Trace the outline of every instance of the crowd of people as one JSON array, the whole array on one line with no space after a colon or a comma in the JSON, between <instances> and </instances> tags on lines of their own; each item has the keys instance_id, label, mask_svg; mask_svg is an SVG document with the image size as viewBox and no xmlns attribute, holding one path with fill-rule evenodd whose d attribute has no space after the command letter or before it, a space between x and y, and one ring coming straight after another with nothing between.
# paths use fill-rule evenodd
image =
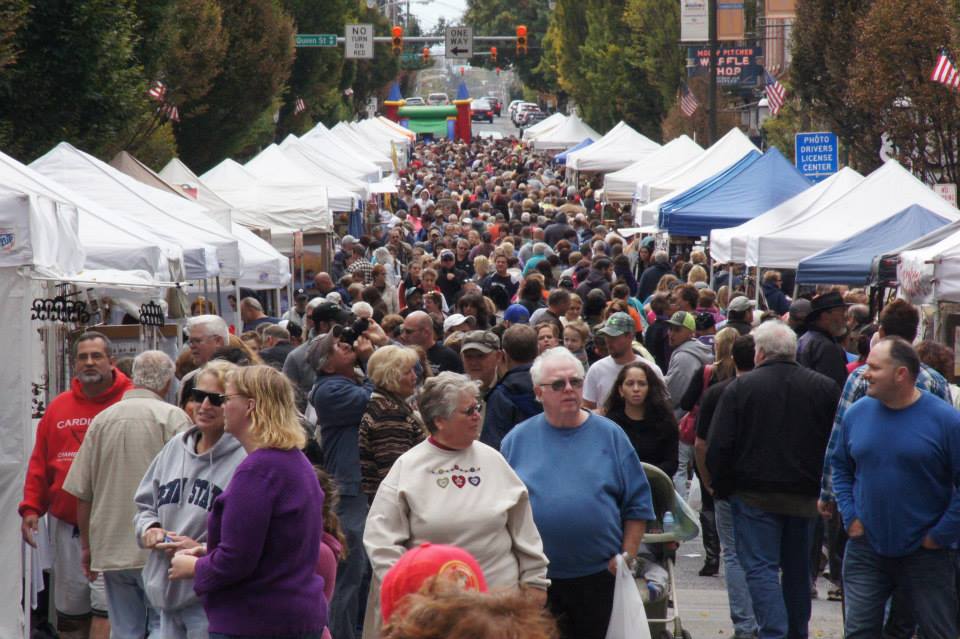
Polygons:
<instances>
[{"instance_id":1,"label":"crowd of people","mask_svg":"<svg viewBox=\"0 0 960 639\"><path fill-rule=\"evenodd\" d=\"M53 558L54 598L64 636L197 638L514 637L605 638L620 555L642 581L648 603L668 599L669 582L644 534L661 529L664 514L647 479L650 467L666 473L683 499L699 484L705 578L724 573L734 637L806 637L817 580L825 567L834 587L827 596L844 600L848 637L958 637L956 544L960 541L960 417L951 350L932 341L913 346L924 318L908 302L893 299L874 316L863 291L825 288L791 300L788 273L767 270L758 284L730 264L710 268L705 250L617 232L632 225L629 208L600 203L589 186L567 185L548 157L507 140L419 143L399 176L399 191L363 237L342 236L328 272L311 273L282 317L270 317L254 296L237 300L243 325L235 333L206 300L196 300L179 357L149 350L120 367L105 334L87 330L73 344L75 378L41 419L20 506L24 541L37 546L40 517Z\"/></svg>"}]
</instances>

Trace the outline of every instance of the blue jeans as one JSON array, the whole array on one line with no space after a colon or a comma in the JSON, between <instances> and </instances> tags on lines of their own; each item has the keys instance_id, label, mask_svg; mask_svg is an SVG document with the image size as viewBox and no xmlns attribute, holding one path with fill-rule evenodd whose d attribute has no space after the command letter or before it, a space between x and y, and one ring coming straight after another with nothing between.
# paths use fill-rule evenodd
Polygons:
<instances>
[{"instance_id":1,"label":"blue jeans","mask_svg":"<svg viewBox=\"0 0 960 639\"><path fill-rule=\"evenodd\" d=\"M808 635L808 627L811 611L809 565L813 519L771 513L749 505L736 495L729 500L733 516L737 555L744 571L758 626L758 639L805 639Z\"/></svg>"},{"instance_id":2,"label":"blue jeans","mask_svg":"<svg viewBox=\"0 0 960 639\"><path fill-rule=\"evenodd\" d=\"M845 601L845 636L849 639L881 636L885 603L899 585L906 586L921 635L929 639L954 638L958 636L957 617L958 611L955 556L953 551L945 549L932 550L920 549L907 556L891 558L878 555L864 537L848 539L843 564L843 581Z\"/></svg>"},{"instance_id":3,"label":"blue jeans","mask_svg":"<svg viewBox=\"0 0 960 639\"><path fill-rule=\"evenodd\" d=\"M196 603L190 606L170 611L160 610L160 632L159 636L163 639L208 639L208 619L201 603Z\"/></svg>"},{"instance_id":4,"label":"blue jeans","mask_svg":"<svg viewBox=\"0 0 960 639\"><path fill-rule=\"evenodd\" d=\"M107 571L103 573L111 631L111 639L142 639L149 631L153 636L159 633L159 616L147 599L144 589L141 569L132 569L128 570Z\"/></svg>"},{"instance_id":5,"label":"blue jeans","mask_svg":"<svg viewBox=\"0 0 960 639\"><path fill-rule=\"evenodd\" d=\"M725 499L715 499L714 504L717 527L721 548L721 554L724 566L724 574L729 603L731 620L733 624L736 637L752 637L758 626L753 611L753 606L743 569L740 565L736 550L736 539L730 503Z\"/></svg>"},{"instance_id":6,"label":"blue jeans","mask_svg":"<svg viewBox=\"0 0 960 639\"><path fill-rule=\"evenodd\" d=\"M363 543L363 534L368 508L368 502L365 493L354 496L342 496L336 510L343 530L346 537L348 554L346 559L339 563L335 588L329 607L329 628L332 636L338 639L353 639L357 636L356 631L361 603L367 600L367 588L363 587L364 572L368 562Z\"/></svg>"}]
</instances>

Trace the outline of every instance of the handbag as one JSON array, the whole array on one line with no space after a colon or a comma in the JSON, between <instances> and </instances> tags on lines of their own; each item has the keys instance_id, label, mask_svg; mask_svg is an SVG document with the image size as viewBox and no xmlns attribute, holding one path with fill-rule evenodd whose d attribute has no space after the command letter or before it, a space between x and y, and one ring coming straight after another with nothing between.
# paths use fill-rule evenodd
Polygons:
<instances>
[{"instance_id":1,"label":"handbag","mask_svg":"<svg viewBox=\"0 0 960 639\"><path fill-rule=\"evenodd\" d=\"M681 418L679 425L679 438L681 443L690 445L694 444L696 436L696 428L700 405L700 400L699 398L695 406ZM712 377L713 369L713 365L706 365L704 369L701 397L708 387Z\"/></svg>"},{"instance_id":2,"label":"handbag","mask_svg":"<svg viewBox=\"0 0 960 639\"><path fill-rule=\"evenodd\" d=\"M617 570L611 615L605 639L651 639L649 627L641 595L633 574L627 565L624 557L621 553L617 558Z\"/></svg>"}]
</instances>

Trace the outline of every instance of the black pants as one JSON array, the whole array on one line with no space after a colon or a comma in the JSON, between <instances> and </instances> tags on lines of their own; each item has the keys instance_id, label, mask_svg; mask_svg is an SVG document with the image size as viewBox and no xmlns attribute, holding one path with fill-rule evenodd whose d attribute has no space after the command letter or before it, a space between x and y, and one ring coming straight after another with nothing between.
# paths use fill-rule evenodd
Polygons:
<instances>
[{"instance_id":1,"label":"black pants","mask_svg":"<svg viewBox=\"0 0 960 639\"><path fill-rule=\"evenodd\" d=\"M548 590L548 608L558 621L561 639L604 639L606 634L612 609L615 583L615 577L606 569L601 572L581 577L565 579L551 578L551 585Z\"/></svg>"}]
</instances>

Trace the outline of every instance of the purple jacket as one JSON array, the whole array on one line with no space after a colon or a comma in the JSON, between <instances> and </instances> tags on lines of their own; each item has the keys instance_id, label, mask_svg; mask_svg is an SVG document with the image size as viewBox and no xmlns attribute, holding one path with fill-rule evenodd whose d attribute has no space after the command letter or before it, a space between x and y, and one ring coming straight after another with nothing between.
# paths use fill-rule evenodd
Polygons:
<instances>
[{"instance_id":1,"label":"purple jacket","mask_svg":"<svg viewBox=\"0 0 960 639\"><path fill-rule=\"evenodd\" d=\"M322 508L324 496L312 466L299 450L260 449L253 452L240 464L224 492L215 500L208 524L208 554L197 561L194 589L201 598L208 617L210 632L247 635L295 635L322 631L327 622L327 611L324 596L324 579L315 573L322 534Z\"/></svg>"}]
</instances>

